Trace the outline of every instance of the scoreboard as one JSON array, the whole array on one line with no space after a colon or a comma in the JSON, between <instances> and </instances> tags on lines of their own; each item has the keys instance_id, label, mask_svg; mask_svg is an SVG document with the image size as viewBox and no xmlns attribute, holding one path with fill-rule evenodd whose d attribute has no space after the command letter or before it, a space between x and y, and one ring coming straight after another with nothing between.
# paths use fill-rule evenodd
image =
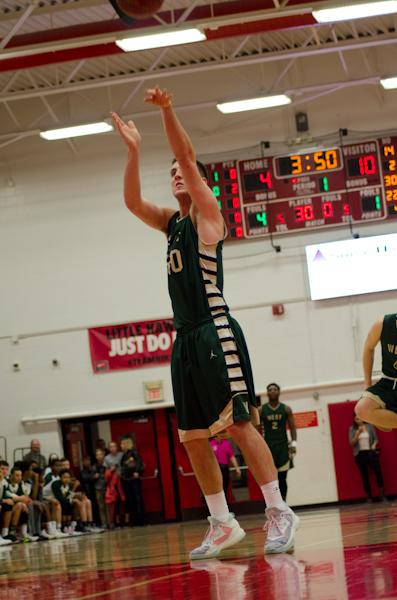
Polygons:
<instances>
[{"instance_id":1,"label":"scoreboard","mask_svg":"<svg viewBox=\"0 0 397 600\"><path fill-rule=\"evenodd\" d=\"M209 184L217 199L228 229L227 241L249 239L271 234L282 234L363 222L368 222L397 217L397 137L377 139L334 147L277 156L214 163L206 165L209 176Z\"/></svg>"}]
</instances>

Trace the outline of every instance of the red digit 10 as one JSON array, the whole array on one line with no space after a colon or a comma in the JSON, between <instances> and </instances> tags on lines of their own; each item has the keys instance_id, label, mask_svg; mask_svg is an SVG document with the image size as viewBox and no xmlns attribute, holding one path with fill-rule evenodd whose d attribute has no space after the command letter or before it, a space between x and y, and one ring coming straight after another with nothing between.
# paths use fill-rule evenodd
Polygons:
<instances>
[{"instance_id":1,"label":"red digit 10","mask_svg":"<svg viewBox=\"0 0 397 600\"><path fill-rule=\"evenodd\" d=\"M361 157L359 160L359 165L360 175L371 175L376 173L376 163L375 158L372 154L367 156Z\"/></svg>"}]
</instances>

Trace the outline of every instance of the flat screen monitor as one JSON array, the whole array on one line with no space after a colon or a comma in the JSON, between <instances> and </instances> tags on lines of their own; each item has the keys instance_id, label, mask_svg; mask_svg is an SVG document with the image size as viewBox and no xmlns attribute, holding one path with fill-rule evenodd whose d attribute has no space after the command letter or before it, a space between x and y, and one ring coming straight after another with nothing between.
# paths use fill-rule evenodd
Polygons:
<instances>
[{"instance_id":1,"label":"flat screen monitor","mask_svg":"<svg viewBox=\"0 0 397 600\"><path fill-rule=\"evenodd\" d=\"M383 235L318 244L306 246L306 256L310 287L311 299L318 300L393 290L397 290L397 234Z\"/></svg>"}]
</instances>

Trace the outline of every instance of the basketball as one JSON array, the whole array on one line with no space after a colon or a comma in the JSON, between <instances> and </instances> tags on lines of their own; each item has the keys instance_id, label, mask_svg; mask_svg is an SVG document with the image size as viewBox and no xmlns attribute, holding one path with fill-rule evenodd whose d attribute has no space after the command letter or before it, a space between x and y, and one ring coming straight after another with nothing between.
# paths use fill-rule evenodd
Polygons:
<instances>
[{"instance_id":1,"label":"basketball","mask_svg":"<svg viewBox=\"0 0 397 600\"><path fill-rule=\"evenodd\" d=\"M164 0L113 0L118 6L120 10L126 15L135 19L145 19L151 16L157 12L161 7Z\"/></svg>"}]
</instances>

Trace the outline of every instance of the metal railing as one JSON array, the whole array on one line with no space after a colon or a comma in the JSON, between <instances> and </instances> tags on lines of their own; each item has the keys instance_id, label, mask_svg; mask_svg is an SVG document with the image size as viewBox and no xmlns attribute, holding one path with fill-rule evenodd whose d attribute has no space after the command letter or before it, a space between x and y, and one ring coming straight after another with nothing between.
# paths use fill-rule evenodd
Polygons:
<instances>
[{"instance_id":1,"label":"metal railing","mask_svg":"<svg viewBox=\"0 0 397 600\"><path fill-rule=\"evenodd\" d=\"M158 478L159 470L156 468L153 473L153 475L147 476L145 476L141 477L141 480L152 480Z\"/></svg>"},{"instance_id":2,"label":"metal railing","mask_svg":"<svg viewBox=\"0 0 397 600\"><path fill-rule=\"evenodd\" d=\"M29 447L18 447L20 448L15 448L13 452L13 462L22 461L24 455L31 451L31 448ZM17 455L19 452L21 456L17 457Z\"/></svg>"},{"instance_id":3,"label":"metal railing","mask_svg":"<svg viewBox=\"0 0 397 600\"><path fill-rule=\"evenodd\" d=\"M195 475L194 472L185 472L182 466L178 465L178 470L182 476L187 477L193 476ZM244 465L237 468L241 471L244 470L248 470L248 466ZM235 471L237 470L236 467L229 467L229 471Z\"/></svg>"}]
</instances>

